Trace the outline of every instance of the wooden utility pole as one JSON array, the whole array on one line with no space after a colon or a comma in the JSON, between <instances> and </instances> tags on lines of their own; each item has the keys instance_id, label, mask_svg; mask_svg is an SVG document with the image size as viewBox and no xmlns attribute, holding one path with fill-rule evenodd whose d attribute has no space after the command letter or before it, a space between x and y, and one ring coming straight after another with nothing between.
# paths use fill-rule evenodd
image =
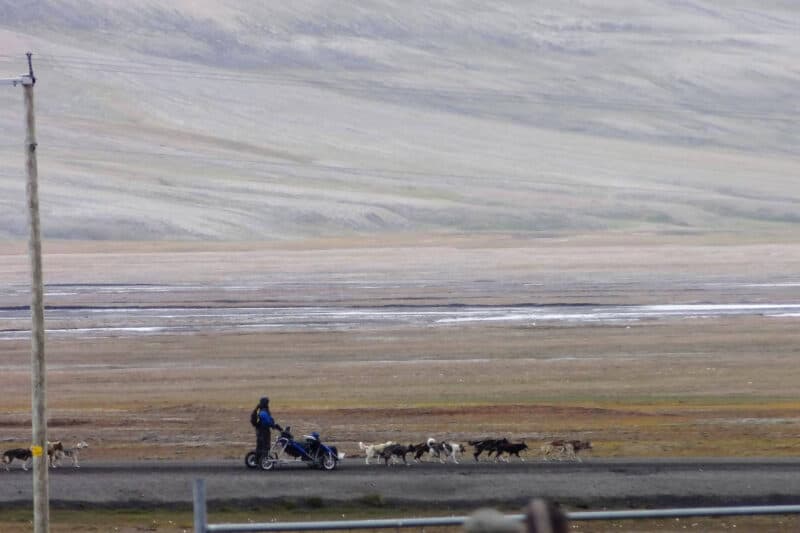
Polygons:
<instances>
[{"instance_id":1,"label":"wooden utility pole","mask_svg":"<svg viewBox=\"0 0 800 533\"><path fill-rule=\"evenodd\" d=\"M28 215L30 231L29 240L29 251L32 275L32 296L31 303L32 325L32 376L32 440L31 451L33 455L33 493L34 533L49 533L49 503L47 439L46 398L46 374L44 341L45 337L44 322L43 287L38 190L38 170L37 166L33 88L36 80L32 69L32 55L29 51L27 55L28 65L28 73L17 78L0 81L14 85L22 85L24 90L26 125L25 147L26 157Z\"/></svg>"},{"instance_id":2,"label":"wooden utility pole","mask_svg":"<svg viewBox=\"0 0 800 533\"><path fill-rule=\"evenodd\" d=\"M33 88L36 80L33 74L31 52L27 54L29 70L28 77L29 83L23 83L26 117L26 137L25 141L26 157L28 213L30 231L29 240L29 252L32 276L32 298L31 302L32 324L32 449L34 457L33 474L34 533L49 533L49 502L47 437L45 345L42 261L38 190L38 171L36 149L34 102Z\"/></svg>"}]
</instances>

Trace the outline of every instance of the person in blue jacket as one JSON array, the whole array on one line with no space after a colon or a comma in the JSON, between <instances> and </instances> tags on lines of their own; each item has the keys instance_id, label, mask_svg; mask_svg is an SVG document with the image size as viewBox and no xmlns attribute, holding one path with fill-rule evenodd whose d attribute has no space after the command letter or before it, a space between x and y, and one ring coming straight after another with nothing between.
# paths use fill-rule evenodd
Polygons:
<instances>
[{"instance_id":1,"label":"person in blue jacket","mask_svg":"<svg viewBox=\"0 0 800 533\"><path fill-rule=\"evenodd\" d=\"M269 397L262 397L251 415L251 424L255 426L256 434L256 454L260 461L261 456L269 451L271 444L271 429L275 428L280 430L281 428L274 420L269 409Z\"/></svg>"}]
</instances>

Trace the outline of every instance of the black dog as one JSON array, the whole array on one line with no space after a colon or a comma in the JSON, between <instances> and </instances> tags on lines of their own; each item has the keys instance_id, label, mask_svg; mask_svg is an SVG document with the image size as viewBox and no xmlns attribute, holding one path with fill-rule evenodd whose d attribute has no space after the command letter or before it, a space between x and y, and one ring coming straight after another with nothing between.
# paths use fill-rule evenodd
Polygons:
<instances>
[{"instance_id":1,"label":"black dog","mask_svg":"<svg viewBox=\"0 0 800 533\"><path fill-rule=\"evenodd\" d=\"M429 447L427 442L416 444L412 444L408 446L408 453L414 453L414 462L420 462L421 458L424 454L429 452Z\"/></svg>"},{"instance_id":2,"label":"black dog","mask_svg":"<svg viewBox=\"0 0 800 533\"><path fill-rule=\"evenodd\" d=\"M481 453L486 452L488 457L491 457L491 453L497 453L499 446L509 444L508 438L499 439L487 439L471 441L467 442L475 448L473 456L476 461L479 461L479 457Z\"/></svg>"},{"instance_id":3,"label":"black dog","mask_svg":"<svg viewBox=\"0 0 800 533\"><path fill-rule=\"evenodd\" d=\"M520 452L529 448L524 441L517 443L502 443L498 445L496 453L496 460L501 459L502 454L504 453L508 454L507 462L510 458L513 455L517 456L521 461L525 460L520 456Z\"/></svg>"},{"instance_id":4,"label":"black dog","mask_svg":"<svg viewBox=\"0 0 800 533\"><path fill-rule=\"evenodd\" d=\"M387 466L389 466L389 461L394 457L402 458L403 462L406 466L410 466L406 459L406 455L412 452L413 445L406 446L399 444L393 444L383 449L380 453L380 458L382 458Z\"/></svg>"},{"instance_id":5,"label":"black dog","mask_svg":"<svg viewBox=\"0 0 800 533\"><path fill-rule=\"evenodd\" d=\"M32 461L32 454L31 450L23 448L17 448L11 449L3 453L2 463L6 465L6 471L10 470L10 465L15 459L23 462L22 469L27 471Z\"/></svg>"}]
</instances>

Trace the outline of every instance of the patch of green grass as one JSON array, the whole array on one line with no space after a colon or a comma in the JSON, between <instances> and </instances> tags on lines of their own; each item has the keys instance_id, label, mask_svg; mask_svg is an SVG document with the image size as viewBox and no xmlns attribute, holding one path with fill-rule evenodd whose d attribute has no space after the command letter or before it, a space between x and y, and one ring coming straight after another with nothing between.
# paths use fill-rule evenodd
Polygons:
<instances>
[{"instance_id":1,"label":"patch of green grass","mask_svg":"<svg viewBox=\"0 0 800 533\"><path fill-rule=\"evenodd\" d=\"M368 494L353 502L332 504L314 496L294 501L285 500L261 505L251 505L241 508L226 505L216 509L212 506L208 514L208 523L253 523L365 519L406 517L442 516L452 514L469 514L470 509L430 506L417 506L395 505L385 502L381 496L376 494ZM87 508L83 509L51 509L50 516L52 532L97 530L105 531L138 531L157 531L162 532L193 531L193 516L191 510L159 509L120 509ZM0 513L0 532L8 533L29 532L32 518L32 508L3 509Z\"/></svg>"},{"instance_id":2,"label":"patch of green grass","mask_svg":"<svg viewBox=\"0 0 800 533\"><path fill-rule=\"evenodd\" d=\"M303 508L287 509L282 503L238 510L233 508L209 513L209 523L257 523L423 517L453 515L469 515L474 509L426 508L370 504L375 498L366 497L363 502L321 507L317 509ZM150 531L160 533L188 533L193 532L192 511L104 509L85 509L81 510L51 510L51 532L56 533L87 531L122 533L142 531ZM786 516L724 517L716 518L694 517L676 519L574 522L569 526L572 531L591 531L597 533L616 531L642 532L659 531L683 531L688 530L718 532L734 530L745 531L796 531L800 525L800 516ZM31 529L31 509L4 509L0 517L0 530L4 533L28 533ZM437 533L453 533L463 531L460 527L436 528ZM517 513L519 509L501 509L502 513Z\"/></svg>"},{"instance_id":3,"label":"patch of green grass","mask_svg":"<svg viewBox=\"0 0 800 533\"><path fill-rule=\"evenodd\" d=\"M373 493L362 496L358 501L368 507L385 507L386 503L381 495L377 493Z\"/></svg>"},{"instance_id":4,"label":"patch of green grass","mask_svg":"<svg viewBox=\"0 0 800 533\"><path fill-rule=\"evenodd\" d=\"M313 509L320 509L324 507L325 503L321 497L317 496L313 496L306 498L302 501L308 508Z\"/></svg>"}]
</instances>

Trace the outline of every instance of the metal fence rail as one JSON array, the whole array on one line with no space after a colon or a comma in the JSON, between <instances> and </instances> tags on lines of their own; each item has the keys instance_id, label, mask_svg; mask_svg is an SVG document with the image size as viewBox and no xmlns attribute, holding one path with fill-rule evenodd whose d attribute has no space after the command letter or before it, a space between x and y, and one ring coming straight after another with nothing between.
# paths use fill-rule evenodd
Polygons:
<instances>
[{"instance_id":1,"label":"metal fence rail","mask_svg":"<svg viewBox=\"0 0 800 533\"><path fill-rule=\"evenodd\" d=\"M194 517L195 533L217 533L299 531L323 531L338 530L418 528L444 526L461 526L470 518L466 516L397 519L350 520L332 521L265 523L231 524L207 524L205 489L204 480L197 479L194 485ZM680 508L647 510L592 511L567 513L568 521L623 520L696 517L775 515L800 514L800 505L790 505ZM506 519L522 521L524 514L506 515Z\"/></svg>"}]
</instances>

